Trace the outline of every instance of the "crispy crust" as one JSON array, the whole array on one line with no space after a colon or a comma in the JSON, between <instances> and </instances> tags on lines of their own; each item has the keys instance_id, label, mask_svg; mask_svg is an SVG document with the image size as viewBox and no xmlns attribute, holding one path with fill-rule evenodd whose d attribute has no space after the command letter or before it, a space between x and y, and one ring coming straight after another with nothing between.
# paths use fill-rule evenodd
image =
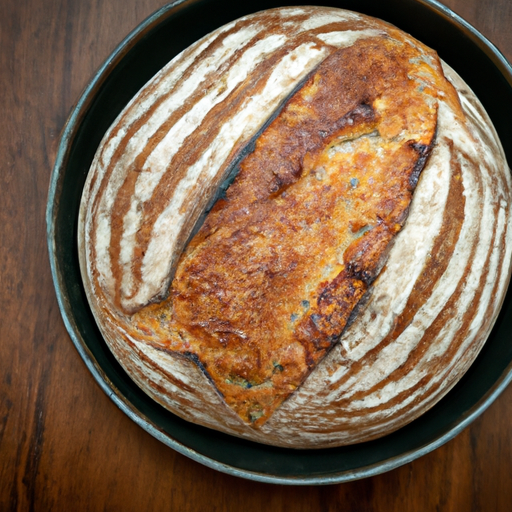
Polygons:
<instances>
[{"instance_id":1,"label":"crispy crust","mask_svg":"<svg viewBox=\"0 0 512 512\"><path fill-rule=\"evenodd\" d=\"M510 275L510 180L503 154L486 116L470 91L453 75L463 99L464 114L454 89L445 79L437 56L423 45L383 23L351 13L319 7L272 11L241 20L198 43L168 67L169 74L203 45L218 49L219 39L259 24L280 31L276 18L289 16L293 23L318 24L309 40L300 30L285 52L304 45L316 56L280 92L283 99L302 81L306 80L262 134L262 120L245 129L208 182L201 176L178 211L190 214L177 235L169 261L179 261L168 300L126 315L163 295L160 275L145 296L144 260L156 238L157 214L187 181L181 167L199 157L195 146L181 157L177 172L166 175L141 209L136 204L138 178L123 169L142 165L140 154L131 163L114 148L122 131L136 138L136 131L124 125L163 78L162 73L142 92L107 135L86 185L81 213L79 242L84 281L94 314L112 350L133 378L155 399L186 419L251 439L284 446L313 447L352 443L386 434L413 419L443 396L475 358L496 316ZM241 161L238 176L182 254L184 244L204 208L254 135L259 134L254 150ZM130 202L143 218L131 258L132 277L122 272ZM164 136L156 136L142 158L150 162ZM264 84L248 78L252 85L239 98L264 90ZM278 49L266 63L277 68L284 54ZM348 47L340 50L324 41L348 40ZM108 249L101 245L105 224L111 233ZM198 134L210 143L213 125ZM237 117L236 102L222 122ZM481 228L483 221L494 225L491 236ZM475 268L487 268L475 286ZM109 253L111 274L100 258ZM191 90L191 106L201 100ZM117 199L106 206L117 185ZM410 196L420 181L412 206ZM402 230L410 208L411 216Z\"/></svg>"},{"instance_id":2,"label":"crispy crust","mask_svg":"<svg viewBox=\"0 0 512 512\"><path fill-rule=\"evenodd\" d=\"M437 112L432 89L421 87L416 77L422 53L390 39L358 40L353 46L333 53L320 65L256 141L255 150L240 163L240 172L223 200L218 201L203 226L184 252L171 288L172 299L133 318L141 329L157 324L156 338L169 339L168 349L194 354L225 400L244 421L260 427L280 405L301 384L339 338L351 314L381 268L390 243L404 223L416 181L434 140ZM170 319L168 323L154 322L163 314Z\"/></svg>"}]
</instances>

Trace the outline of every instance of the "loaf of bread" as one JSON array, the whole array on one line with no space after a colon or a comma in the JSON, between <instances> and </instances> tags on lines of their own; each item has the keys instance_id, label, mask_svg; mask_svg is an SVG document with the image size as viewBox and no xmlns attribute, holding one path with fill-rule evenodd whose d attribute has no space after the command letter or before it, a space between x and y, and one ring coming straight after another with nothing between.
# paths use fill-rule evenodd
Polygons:
<instances>
[{"instance_id":1,"label":"loaf of bread","mask_svg":"<svg viewBox=\"0 0 512 512\"><path fill-rule=\"evenodd\" d=\"M125 370L148 395L181 418L243 438L283 447L320 448L372 440L411 422L439 401L470 367L493 327L510 280L512 240L510 173L498 137L480 102L459 76L423 44L385 22L349 11L319 7L294 7L264 11L236 20L204 37L176 57L135 96L106 133L97 152L84 189L79 220L79 253L84 285L90 305L105 340Z\"/></svg>"}]
</instances>

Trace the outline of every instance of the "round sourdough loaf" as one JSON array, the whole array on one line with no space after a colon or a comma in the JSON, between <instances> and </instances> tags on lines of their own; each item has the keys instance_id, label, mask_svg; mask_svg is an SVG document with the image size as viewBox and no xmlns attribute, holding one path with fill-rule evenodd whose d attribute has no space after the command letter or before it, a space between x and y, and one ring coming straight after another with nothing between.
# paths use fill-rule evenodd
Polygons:
<instances>
[{"instance_id":1,"label":"round sourdough loaf","mask_svg":"<svg viewBox=\"0 0 512 512\"><path fill-rule=\"evenodd\" d=\"M90 306L109 347L129 375L148 395L181 418L237 436L282 447L319 448L367 441L388 434L417 418L445 395L471 365L492 329L510 280L512 240L510 173L498 137L481 104L464 82L427 47L387 23L349 11L319 7L293 7L260 12L232 22L201 39L172 60L130 102L104 136L89 173L81 203L78 244L83 280Z\"/></svg>"}]
</instances>

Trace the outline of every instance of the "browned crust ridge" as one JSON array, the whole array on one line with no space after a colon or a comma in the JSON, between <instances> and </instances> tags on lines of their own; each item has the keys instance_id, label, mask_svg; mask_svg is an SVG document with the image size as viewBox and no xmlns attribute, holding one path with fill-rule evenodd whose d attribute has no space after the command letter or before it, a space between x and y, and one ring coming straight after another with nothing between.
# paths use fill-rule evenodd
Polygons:
<instances>
[{"instance_id":1,"label":"browned crust ridge","mask_svg":"<svg viewBox=\"0 0 512 512\"><path fill-rule=\"evenodd\" d=\"M359 303L382 267L393 239L404 224L415 187L434 140L437 122L436 91L417 82L412 76L421 56L417 49L387 38L360 40L351 47L334 52L314 72L256 141L255 150L242 161L236 180L208 216L204 224L182 255L168 301L135 314L134 324L162 341L162 348L187 355L197 362L226 401L244 421L258 427L265 423L282 402L297 389L338 340Z\"/></svg>"}]
</instances>

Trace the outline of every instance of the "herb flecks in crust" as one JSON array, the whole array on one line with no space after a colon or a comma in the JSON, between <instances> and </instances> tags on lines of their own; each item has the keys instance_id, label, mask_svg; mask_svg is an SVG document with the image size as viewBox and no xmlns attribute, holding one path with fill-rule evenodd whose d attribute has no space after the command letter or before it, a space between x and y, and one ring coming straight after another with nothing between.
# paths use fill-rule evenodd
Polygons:
<instances>
[{"instance_id":1,"label":"herb flecks in crust","mask_svg":"<svg viewBox=\"0 0 512 512\"><path fill-rule=\"evenodd\" d=\"M239 174L223 199L219 200L181 258L167 301L147 308L134 316L135 324L167 340L167 349L195 356L228 405L248 424L260 427L289 395L297 389L340 337L356 307L380 271L392 241L405 222L415 186L433 143L437 124L437 91L445 87L435 53L424 58L425 50L394 39L367 39L333 53L320 65L257 140L254 151L241 162ZM162 311L173 311L162 320Z\"/></svg>"}]
</instances>

